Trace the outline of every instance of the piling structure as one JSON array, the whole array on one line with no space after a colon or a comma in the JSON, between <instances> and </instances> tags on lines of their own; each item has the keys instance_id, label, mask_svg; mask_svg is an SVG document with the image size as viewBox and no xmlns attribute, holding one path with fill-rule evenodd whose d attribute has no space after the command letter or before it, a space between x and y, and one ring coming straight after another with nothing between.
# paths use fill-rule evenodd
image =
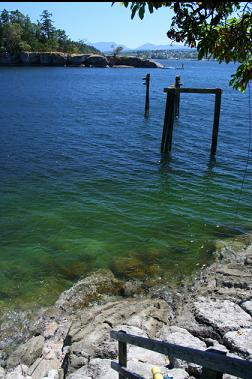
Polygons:
<instances>
[{"instance_id":1,"label":"piling structure","mask_svg":"<svg viewBox=\"0 0 252 379\"><path fill-rule=\"evenodd\" d=\"M211 154L213 157L216 153L217 149L218 138L219 124L221 105L221 97L223 90L219 88L181 88L180 77L176 77L175 86L166 88L165 87L164 91L167 95L165 113L163 131L161 145L161 153L170 153L172 148L173 128L174 120L174 116L179 117L180 94L183 93L210 94L214 94L215 98L214 117L212 133Z\"/></svg>"}]
</instances>

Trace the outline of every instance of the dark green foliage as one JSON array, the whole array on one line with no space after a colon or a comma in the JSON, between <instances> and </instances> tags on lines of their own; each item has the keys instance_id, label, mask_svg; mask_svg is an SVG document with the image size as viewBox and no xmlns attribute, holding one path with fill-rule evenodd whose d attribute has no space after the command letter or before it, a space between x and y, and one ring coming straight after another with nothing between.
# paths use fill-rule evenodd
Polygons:
<instances>
[{"instance_id":1,"label":"dark green foliage","mask_svg":"<svg viewBox=\"0 0 252 379\"><path fill-rule=\"evenodd\" d=\"M45 10L41 13L40 20L36 23L32 23L28 15L23 14L17 10L13 11L8 11L4 9L0 14L0 53L3 52L16 53L22 51L39 51L41 52L45 51L50 52L56 51L68 53L99 53L99 51L93 47L86 44L81 40L77 42L70 39L64 30L55 28L53 20L51 19L52 15L49 11Z\"/></svg>"},{"instance_id":2,"label":"dark green foliage","mask_svg":"<svg viewBox=\"0 0 252 379\"><path fill-rule=\"evenodd\" d=\"M252 6L251 2L242 2L220 1L211 2L207 1L203 2L177 2L124 2L120 4L130 8L132 19L137 13L142 20L144 17L146 9L151 13L160 8L167 7L173 9L174 13L167 35L171 40L184 43L190 47L196 47L198 52L198 59L207 58L214 58L220 62L239 62L240 65L229 84L243 92L252 78Z\"/></svg>"}]
</instances>

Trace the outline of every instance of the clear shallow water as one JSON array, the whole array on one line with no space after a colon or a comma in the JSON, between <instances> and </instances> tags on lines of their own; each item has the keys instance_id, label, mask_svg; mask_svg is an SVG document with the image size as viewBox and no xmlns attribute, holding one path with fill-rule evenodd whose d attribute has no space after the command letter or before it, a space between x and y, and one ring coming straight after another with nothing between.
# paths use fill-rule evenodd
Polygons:
<instances>
[{"instance_id":1,"label":"clear shallow water","mask_svg":"<svg viewBox=\"0 0 252 379\"><path fill-rule=\"evenodd\" d=\"M209 261L215 240L251 229L252 170L249 163L243 191L237 207L247 157L249 132L248 117L248 94L242 95L228 87L229 77L236 67L213 62L185 61L185 70L46 68L0 68L1 95L0 100L0 173L1 177L0 198L0 242L0 304L2 308L35 304L49 304L78 277L98 268L110 268L118 276L124 278L140 278L162 276L171 282L177 282L186 275L190 275L197 267ZM160 161L160 149L165 103L164 87L172 85L177 74L181 75L184 86L207 87L220 87L224 89L217 156L215 161L210 160L210 150L214 100L214 95L181 94L181 116L175 125L172 157L170 161ZM145 88L141 81L147 72L151 73L151 110L148 121L143 118ZM180 62L166 61L167 66L179 66Z\"/></svg>"}]
</instances>

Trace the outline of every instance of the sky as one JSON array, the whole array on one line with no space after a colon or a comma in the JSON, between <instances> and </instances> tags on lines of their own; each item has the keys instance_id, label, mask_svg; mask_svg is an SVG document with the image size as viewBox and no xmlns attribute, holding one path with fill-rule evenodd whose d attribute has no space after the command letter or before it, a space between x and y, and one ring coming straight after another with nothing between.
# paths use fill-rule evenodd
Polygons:
<instances>
[{"instance_id":1,"label":"sky","mask_svg":"<svg viewBox=\"0 0 252 379\"><path fill-rule=\"evenodd\" d=\"M43 10L47 9L53 14L54 24L57 28L64 29L69 37L75 40L84 39L87 43L98 42L114 42L125 45L130 48L135 48L147 42L155 44L169 44L170 42L166 35L168 29L171 21L172 11L166 8L160 9L151 15L147 12L143 21L137 16L131 21L130 14L130 10L125 8L118 2L111 7L112 2L14 2L0 2L0 12L4 9L11 10L19 10L23 13L29 15L32 21L36 22Z\"/></svg>"}]
</instances>

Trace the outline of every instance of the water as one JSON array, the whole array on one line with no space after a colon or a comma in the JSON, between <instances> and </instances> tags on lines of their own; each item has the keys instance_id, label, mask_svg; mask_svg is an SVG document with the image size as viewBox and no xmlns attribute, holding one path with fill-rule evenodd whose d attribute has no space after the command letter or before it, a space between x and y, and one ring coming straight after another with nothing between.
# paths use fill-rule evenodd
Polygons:
<instances>
[{"instance_id":1,"label":"water","mask_svg":"<svg viewBox=\"0 0 252 379\"><path fill-rule=\"evenodd\" d=\"M210 260L215 240L251 230L251 217L252 171L249 163L241 197L240 192L247 158L249 133L248 112L248 94L242 95L228 87L228 81L236 66L211 62L185 61L185 70L46 68L0 68L1 95L0 100L0 174L1 240L0 305L3 309L49 304L55 300L61 291L67 288L82 275L99 268L110 268L119 278L152 278L161 277L171 283L176 283ZM170 162L160 160L160 145L165 104L164 87L171 85L179 73L186 87L220 87L224 89L221 112L219 141L216 161L210 160L210 151L214 101L214 95L181 94L181 119L175 123L173 152ZM150 116L148 120L143 118L145 89L141 81L147 72L151 72ZM166 61L167 66L180 66L176 61Z\"/></svg>"}]
</instances>

